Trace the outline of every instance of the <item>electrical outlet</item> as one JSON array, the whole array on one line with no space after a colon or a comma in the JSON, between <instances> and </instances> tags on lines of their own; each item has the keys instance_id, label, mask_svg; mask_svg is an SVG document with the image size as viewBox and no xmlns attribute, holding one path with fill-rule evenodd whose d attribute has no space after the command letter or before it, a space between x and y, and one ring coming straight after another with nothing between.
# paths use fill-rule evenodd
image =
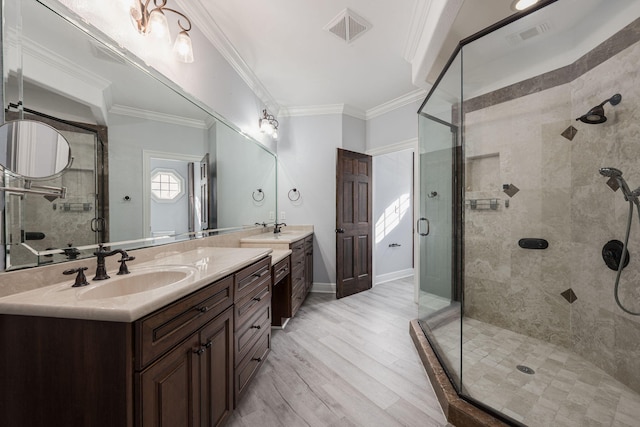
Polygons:
<instances>
[{"instance_id":1,"label":"electrical outlet","mask_svg":"<svg viewBox=\"0 0 640 427\"><path fill-rule=\"evenodd\" d=\"M269 211L269 219L271 220L275 219L275 212L273 211Z\"/></svg>"},{"instance_id":2,"label":"electrical outlet","mask_svg":"<svg viewBox=\"0 0 640 427\"><path fill-rule=\"evenodd\" d=\"M286 218L286 216L285 211L281 211L280 216L280 220L285 220Z\"/></svg>"}]
</instances>

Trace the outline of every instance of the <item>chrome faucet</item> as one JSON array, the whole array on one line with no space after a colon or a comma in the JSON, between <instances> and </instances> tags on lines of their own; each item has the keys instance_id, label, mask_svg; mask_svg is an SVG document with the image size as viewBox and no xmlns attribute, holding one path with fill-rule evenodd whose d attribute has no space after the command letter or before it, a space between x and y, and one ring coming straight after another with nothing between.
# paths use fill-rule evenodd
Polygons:
<instances>
[{"instance_id":1,"label":"chrome faucet","mask_svg":"<svg viewBox=\"0 0 640 427\"><path fill-rule=\"evenodd\" d=\"M121 254L121 259L118 261L121 263L118 275L129 274L128 268L125 261L130 261L136 258L128 255L125 251L121 249L117 249L112 251L106 251L101 243L98 249L94 254L97 258L97 267L95 276L92 280L103 280L111 278L106 272L105 259L107 257L119 253Z\"/></svg>"},{"instance_id":2,"label":"chrome faucet","mask_svg":"<svg viewBox=\"0 0 640 427\"><path fill-rule=\"evenodd\" d=\"M274 223L274 234L277 234L281 232L281 228L282 226L286 226L286 223L276 223L278 222Z\"/></svg>"}]
</instances>

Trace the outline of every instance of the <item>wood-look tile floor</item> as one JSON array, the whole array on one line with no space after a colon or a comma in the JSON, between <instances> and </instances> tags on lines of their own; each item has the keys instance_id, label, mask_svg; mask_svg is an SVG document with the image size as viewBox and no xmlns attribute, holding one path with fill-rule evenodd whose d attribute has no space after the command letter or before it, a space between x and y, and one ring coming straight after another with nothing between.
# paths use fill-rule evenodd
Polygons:
<instances>
[{"instance_id":1,"label":"wood-look tile floor","mask_svg":"<svg viewBox=\"0 0 640 427\"><path fill-rule=\"evenodd\" d=\"M417 305L413 303L413 284L410 278L381 284L368 291L338 300L331 294L310 294L301 308L284 330L273 330L271 353L227 424L234 427L371 426L393 426L426 427L447 426L446 421L409 335L409 321L417 317Z\"/></svg>"}]
</instances>

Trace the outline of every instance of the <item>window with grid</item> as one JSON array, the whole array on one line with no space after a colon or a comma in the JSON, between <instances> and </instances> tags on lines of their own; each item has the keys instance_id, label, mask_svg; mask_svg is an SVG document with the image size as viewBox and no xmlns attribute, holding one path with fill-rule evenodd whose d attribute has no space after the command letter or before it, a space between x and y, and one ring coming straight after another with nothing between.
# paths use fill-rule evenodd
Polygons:
<instances>
[{"instance_id":1,"label":"window with grid","mask_svg":"<svg viewBox=\"0 0 640 427\"><path fill-rule=\"evenodd\" d=\"M152 194L156 199L169 201L178 198L183 192L183 179L173 172L165 170L161 170L153 173L151 179L151 190Z\"/></svg>"}]
</instances>

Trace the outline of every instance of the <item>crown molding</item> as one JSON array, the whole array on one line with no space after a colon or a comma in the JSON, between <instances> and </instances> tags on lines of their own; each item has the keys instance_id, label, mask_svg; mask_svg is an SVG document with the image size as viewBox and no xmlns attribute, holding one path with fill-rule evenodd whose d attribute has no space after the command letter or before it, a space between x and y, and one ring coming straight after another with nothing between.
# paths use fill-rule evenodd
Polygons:
<instances>
[{"instance_id":1,"label":"crown molding","mask_svg":"<svg viewBox=\"0 0 640 427\"><path fill-rule=\"evenodd\" d=\"M415 56L422 34L424 30L429 12L433 0L416 0L409 29L409 32L405 44L403 56L405 60L411 63Z\"/></svg>"},{"instance_id":2,"label":"crown molding","mask_svg":"<svg viewBox=\"0 0 640 427\"><path fill-rule=\"evenodd\" d=\"M110 113L124 116L133 117L160 122L201 129L208 129L210 126L205 121L192 119L179 116L172 115L136 108L117 104L112 106L109 111Z\"/></svg>"},{"instance_id":3,"label":"crown molding","mask_svg":"<svg viewBox=\"0 0 640 427\"><path fill-rule=\"evenodd\" d=\"M417 89L407 94L386 102L366 111L366 120L369 120L415 102L421 101L427 96L427 89Z\"/></svg>"},{"instance_id":4,"label":"crown molding","mask_svg":"<svg viewBox=\"0 0 640 427\"><path fill-rule=\"evenodd\" d=\"M355 107L344 104L329 104L325 105L305 106L284 107L280 109L278 116L283 117L313 116L320 115L324 115L341 114L348 115L355 118L366 120L365 112Z\"/></svg>"},{"instance_id":5,"label":"crown molding","mask_svg":"<svg viewBox=\"0 0 640 427\"><path fill-rule=\"evenodd\" d=\"M410 149L417 150L419 141L417 137L384 146L370 149L365 151L365 154L373 156L376 156Z\"/></svg>"},{"instance_id":6,"label":"crown molding","mask_svg":"<svg viewBox=\"0 0 640 427\"><path fill-rule=\"evenodd\" d=\"M111 86L112 82L99 76L92 72L80 67L76 64L71 63L68 59L57 54L50 50L44 48L32 40L22 35L20 41L23 54L31 57L56 69L101 91L108 89ZM17 48L16 38L9 37L8 44L13 48ZM13 36L16 37L15 30L12 29Z\"/></svg>"},{"instance_id":7,"label":"crown molding","mask_svg":"<svg viewBox=\"0 0 640 427\"><path fill-rule=\"evenodd\" d=\"M277 111L281 108L277 102L247 64L232 44L211 15L203 5L201 0L188 1L180 0L176 0L182 10L187 14L194 24L214 46L236 72L255 94L266 106L269 111Z\"/></svg>"}]
</instances>

